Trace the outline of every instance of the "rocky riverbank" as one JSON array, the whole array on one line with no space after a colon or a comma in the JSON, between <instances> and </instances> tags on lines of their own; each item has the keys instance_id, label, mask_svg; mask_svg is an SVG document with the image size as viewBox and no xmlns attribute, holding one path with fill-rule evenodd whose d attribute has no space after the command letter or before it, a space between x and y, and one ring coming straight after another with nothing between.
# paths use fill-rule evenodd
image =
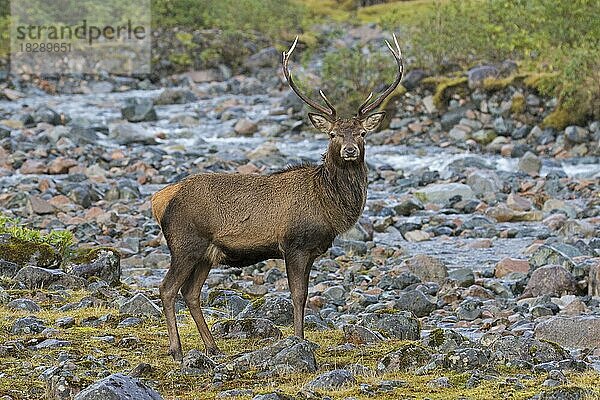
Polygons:
<instances>
[{"instance_id":1,"label":"rocky riverbank","mask_svg":"<svg viewBox=\"0 0 600 400\"><path fill-rule=\"evenodd\" d=\"M110 77L91 82L71 81L69 94L48 95L27 85L4 90L5 100L0 102L0 212L42 231L70 230L77 243L61 250L6 229L0 236L0 394L5 399L96 399L100 390L131 393L136 398L233 398L276 399L299 398L489 398L490 393L504 392L516 399L598 398L597 381L600 368L600 124L596 121L559 130L541 125L557 104L555 99L540 97L531 78L521 77L511 64L475 68L455 78L428 77L414 70L405 77L404 88L386 108L393 113L387 128L368 137L369 193L365 211L359 223L314 264L309 291L307 342L290 336L291 306L282 262L271 261L244 268L213 268L203 294L205 309L225 356L210 359L191 349L180 367L166 356L166 333L156 289L169 264L168 250L150 213L149 195L165 185L197 171L269 173L296 162L318 162L328 140L305 124L302 106L269 63L259 61L272 55L267 50L256 56L252 73L232 77L202 70L156 82ZM184 349L198 348L200 341L182 301L177 302Z\"/></svg>"}]
</instances>

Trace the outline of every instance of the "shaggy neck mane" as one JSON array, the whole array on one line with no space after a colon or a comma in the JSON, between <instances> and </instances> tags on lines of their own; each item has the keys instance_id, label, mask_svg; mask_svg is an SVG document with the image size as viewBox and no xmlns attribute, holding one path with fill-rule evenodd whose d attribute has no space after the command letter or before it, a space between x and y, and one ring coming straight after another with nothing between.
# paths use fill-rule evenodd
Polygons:
<instances>
[{"instance_id":1,"label":"shaggy neck mane","mask_svg":"<svg viewBox=\"0 0 600 400\"><path fill-rule=\"evenodd\" d=\"M335 149L330 145L323 157L323 162L316 167L316 177L322 187L323 202L328 213L329 222L337 234L347 231L352 227L361 215L366 199L367 177L367 170L364 160L364 150L359 159L353 162L343 161L339 155L339 149Z\"/></svg>"}]
</instances>

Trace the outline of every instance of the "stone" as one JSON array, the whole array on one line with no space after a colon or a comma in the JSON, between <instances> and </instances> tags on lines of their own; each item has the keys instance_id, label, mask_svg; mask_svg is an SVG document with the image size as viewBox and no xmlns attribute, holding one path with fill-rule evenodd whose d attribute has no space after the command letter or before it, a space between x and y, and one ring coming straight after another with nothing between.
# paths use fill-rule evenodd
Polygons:
<instances>
[{"instance_id":1,"label":"stone","mask_svg":"<svg viewBox=\"0 0 600 400\"><path fill-rule=\"evenodd\" d=\"M20 174L44 174L48 172L48 167L46 163L38 160L27 159L20 167Z\"/></svg>"},{"instance_id":2,"label":"stone","mask_svg":"<svg viewBox=\"0 0 600 400\"><path fill-rule=\"evenodd\" d=\"M15 320L11 328L11 332L14 334L23 334L40 333L47 328L43 320L34 316L27 316Z\"/></svg>"},{"instance_id":3,"label":"stone","mask_svg":"<svg viewBox=\"0 0 600 400\"><path fill-rule=\"evenodd\" d=\"M212 374L215 368L215 363L211 359L201 352L197 350L193 349L186 353L182 361L182 373L189 375L203 375Z\"/></svg>"},{"instance_id":4,"label":"stone","mask_svg":"<svg viewBox=\"0 0 600 400\"><path fill-rule=\"evenodd\" d=\"M121 400L125 399L146 400L163 400L162 396L153 389L137 379L120 373L116 373L100 380L85 388L74 397L74 400Z\"/></svg>"},{"instance_id":5,"label":"stone","mask_svg":"<svg viewBox=\"0 0 600 400\"><path fill-rule=\"evenodd\" d=\"M315 350L319 347L315 343L293 336L281 340L258 350L241 355L225 365L227 371L245 372L249 369L256 369L262 371L271 371L275 373L286 374L305 372L315 372L317 369L315 354Z\"/></svg>"},{"instance_id":6,"label":"stone","mask_svg":"<svg viewBox=\"0 0 600 400\"><path fill-rule=\"evenodd\" d=\"M399 215L406 216L410 216L413 212L425 209L421 201L414 197L410 196L410 197L405 198L398 204L394 207L394 211Z\"/></svg>"},{"instance_id":7,"label":"stone","mask_svg":"<svg viewBox=\"0 0 600 400\"><path fill-rule=\"evenodd\" d=\"M32 115L35 124L46 123L52 125L63 125L65 121L63 115L57 113L57 112L46 106L42 106L36 109Z\"/></svg>"},{"instance_id":8,"label":"stone","mask_svg":"<svg viewBox=\"0 0 600 400\"><path fill-rule=\"evenodd\" d=\"M47 288L58 285L74 289L85 287L87 283L84 279L68 274L60 270L49 269L31 266L27 266L20 269L15 276L14 279L19 282L23 283L26 287L30 289Z\"/></svg>"},{"instance_id":9,"label":"stone","mask_svg":"<svg viewBox=\"0 0 600 400\"><path fill-rule=\"evenodd\" d=\"M72 346L72 343L68 341L50 338L43 341L31 347L31 349L36 350L50 349L64 347Z\"/></svg>"},{"instance_id":10,"label":"stone","mask_svg":"<svg viewBox=\"0 0 600 400\"><path fill-rule=\"evenodd\" d=\"M45 200L37 196L29 196L27 205L30 213L33 214L43 215L56 213L57 209L51 204Z\"/></svg>"},{"instance_id":11,"label":"stone","mask_svg":"<svg viewBox=\"0 0 600 400\"><path fill-rule=\"evenodd\" d=\"M74 326L75 324L75 319L74 317L66 316L67 317L62 317L58 318L55 322L55 325L60 328L64 328L66 329Z\"/></svg>"},{"instance_id":12,"label":"stone","mask_svg":"<svg viewBox=\"0 0 600 400\"><path fill-rule=\"evenodd\" d=\"M69 172L69 169L78 165L77 161L71 158L63 157L58 157L52 160L48 166L48 174L65 174Z\"/></svg>"},{"instance_id":13,"label":"stone","mask_svg":"<svg viewBox=\"0 0 600 400\"><path fill-rule=\"evenodd\" d=\"M343 286L339 285L335 285L326 289L322 294L323 297L328 300L332 303L337 305L341 305L345 304L347 291Z\"/></svg>"},{"instance_id":14,"label":"stone","mask_svg":"<svg viewBox=\"0 0 600 400\"><path fill-rule=\"evenodd\" d=\"M290 326L293 322L293 306L291 301L279 296L269 296L248 304L244 310L237 316L238 319L249 318L262 318L267 319L280 326Z\"/></svg>"},{"instance_id":15,"label":"stone","mask_svg":"<svg viewBox=\"0 0 600 400\"><path fill-rule=\"evenodd\" d=\"M430 332L428 336L422 340L422 343L427 346L436 350L441 353L447 353L454 350L460 345L467 340L466 338L459 333L451 329L436 328Z\"/></svg>"},{"instance_id":16,"label":"stone","mask_svg":"<svg viewBox=\"0 0 600 400\"><path fill-rule=\"evenodd\" d=\"M420 81L421 81L427 76L427 72L422 69L411 69L404 77L402 81L402 85L406 90L411 90L417 87Z\"/></svg>"},{"instance_id":17,"label":"stone","mask_svg":"<svg viewBox=\"0 0 600 400\"><path fill-rule=\"evenodd\" d=\"M420 337L420 325L419 320L410 312L404 311L390 313L386 312L366 314L361 319L360 324L370 329L378 331L388 338L393 338L403 340L418 340Z\"/></svg>"},{"instance_id":18,"label":"stone","mask_svg":"<svg viewBox=\"0 0 600 400\"><path fill-rule=\"evenodd\" d=\"M214 336L229 339L241 339L272 338L279 339L283 335L280 329L275 326L270 320L262 318L247 318L249 319L227 320L219 321L212 325L211 330Z\"/></svg>"},{"instance_id":19,"label":"stone","mask_svg":"<svg viewBox=\"0 0 600 400\"><path fill-rule=\"evenodd\" d=\"M473 298L468 298L461 302L456 311L457 316L460 320L467 321L473 321L481 316L481 308L483 304L481 300Z\"/></svg>"},{"instance_id":20,"label":"stone","mask_svg":"<svg viewBox=\"0 0 600 400\"><path fill-rule=\"evenodd\" d=\"M540 295L546 295L561 296L565 294L572 294L576 293L576 286L577 282L571 273L560 265L550 265L541 267L533 271L521 298L532 297L536 297Z\"/></svg>"},{"instance_id":21,"label":"stone","mask_svg":"<svg viewBox=\"0 0 600 400\"><path fill-rule=\"evenodd\" d=\"M568 386L566 387L561 387L545 390L541 393L533 397L536 400L594 400L598 398L598 393L592 389L587 388L583 388L575 386Z\"/></svg>"},{"instance_id":22,"label":"stone","mask_svg":"<svg viewBox=\"0 0 600 400\"><path fill-rule=\"evenodd\" d=\"M378 361L377 370L380 373L403 372L415 372L418 368L422 367L430 362L432 355L431 351L421 345L414 343L409 343L404 345L397 350L386 355L382 359Z\"/></svg>"},{"instance_id":23,"label":"stone","mask_svg":"<svg viewBox=\"0 0 600 400\"><path fill-rule=\"evenodd\" d=\"M96 277L114 286L120 284L121 269L120 262L120 254L116 251L109 249L98 248L100 249L93 249L88 251L85 262L77 264L72 264L68 265L66 271L71 274L87 279L92 277Z\"/></svg>"},{"instance_id":24,"label":"stone","mask_svg":"<svg viewBox=\"0 0 600 400\"><path fill-rule=\"evenodd\" d=\"M564 133L566 138L569 142L578 144L585 143L591 138L591 135L585 128L577 126L566 126Z\"/></svg>"},{"instance_id":25,"label":"stone","mask_svg":"<svg viewBox=\"0 0 600 400\"><path fill-rule=\"evenodd\" d=\"M185 89L172 88L168 88L164 89L154 101L155 105L185 104L197 101L197 98L195 94L189 90Z\"/></svg>"},{"instance_id":26,"label":"stone","mask_svg":"<svg viewBox=\"0 0 600 400\"><path fill-rule=\"evenodd\" d=\"M492 172L482 171L475 171L468 175L467 180L467 184L472 190L475 195L480 196L485 196L490 194L494 194L500 191L501 184L496 174Z\"/></svg>"},{"instance_id":27,"label":"stone","mask_svg":"<svg viewBox=\"0 0 600 400\"><path fill-rule=\"evenodd\" d=\"M329 371L319 375L304 386L305 388L311 390L336 390L346 386L352 385L356 383L356 380L353 374L349 371L342 369L338 369Z\"/></svg>"},{"instance_id":28,"label":"stone","mask_svg":"<svg viewBox=\"0 0 600 400\"><path fill-rule=\"evenodd\" d=\"M475 283L475 277L472 268L460 268L458 269L454 269L449 271L449 277L452 281L456 282L457 285L461 287L469 287Z\"/></svg>"},{"instance_id":29,"label":"stone","mask_svg":"<svg viewBox=\"0 0 600 400\"><path fill-rule=\"evenodd\" d=\"M491 360L498 365L509 367L520 368L526 367L530 368L537 364L570 359L569 353L559 345L553 344L537 338L507 335L499 338L493 341L489 347L491 351Z\"/></svg>"},{"instance_id":30,"label":"stone","mask_svg":"<svg viewBox=\"0 0 600 400\"><path fill-rule=\"evenodd\" d=\"M525 274L529 272L530 266L528 260L524 260L507 257L496 263L494 274L498 279L514 272L517 272Z\"/></svg>"},{"instance_id":31,"label":"stone","mask_svg":"<svg viewBox=\"0 0 600 400\"><path fill-rule=\"evenodd\" d=\"M124 303L120 305L119 310L119 314L126 314L136 316L145 316L156 317L160 318L162 316L162 312L160 308L156 305L142 293L137 293L131 298L125 301Z\"/></svg>"},{"instance_id":32,"label":"stone","mask_svg":"<svg viewBox=\"0 0 600 400\"><path fill-rule=\"evenodd\" d=\"M158 118L151 99L147 98L130 98L125 100L125 106L121 108L122 118L130 122L156 121Z\"/></svg>"},{"instance_id":33,"label":"stone","mask_svg":"<svg viewBox=\"0 0 600 400\"><path fill-rule=\"evenodd\" d=\"M42 309L33 301L29 299L24 298L20 298L11 301L6 305L8 309L9 308L15 310L23 310L33 312L38 312Z\"/></svg>"},{"instance_id":34,"label":"stone","mask_svg":"<svg viewBox=\"0 0 600 400\"><path fill-rule=\"evenodd\" d=\"M344 337L346 342L351 344L360 345L381 342L384 340L383 336L377 332L371 330L365 327L358 325L354 325L350 324L343 326Z\"/></svg>"},{"instance_id":35,"label":"stone","mask_svg":"<svg viewBox=\"0 0 600 400\"><path fill-rule=\"evenodd\" d=\"M532 269L551 264L564 266L568 270L572 270L575 266L574 258L582 255L579 249L574 246L564 243L553 243L551 244L543 244L536 249L529 259Z\"/></svg>"},{"instance_id":36,"label":"stone","mask_svg":"<svg viewBox=\"0 0 600 400\"><path fill-rule=\"evenodd\" d=\"M486 78L494 78L498 76L499 72L497 68L493 66L487 65L482 65L470 69L467 73L468 80L468 84L469 88L474 89L474 88L483 87L483 84Z\"/></svg>"},{"instance_id":37,"label":"stone","mask_svg":"<svg viewBox=\"0 0 600 400\"><path fill-rule=\"evenodd\" d=\"M418 317L424 317L429 315L432 311L436 309L436 304L429 300L430 299L419 290L410 290L400 294L399 298L395 301L394 306L395 309L410 311Z\"/></svg>"},{"instance_id":38,"label":"stone","mask_svg":"<svg viewBox=\"0 0 600 400\"><path fill-rule=\"evenodd\" d=\"M489 350L476 347L460 347L445 355L443 362L444 368L454 371L461 372L484 369L489 368L490 358L490 352Z\"/></svg>"},{"instance_id":39,"label":"stone","mask_svg":"<svg viewBox=\"0 0 600 400\"><path fill-rule=\"evenodd\" d=\"M207 305L220 310L224 310L228 313L228 317L232 318L238 316L251 303L249 299L244 298L238 293L232 290L214 289L208 293Z\"/></svg>"},{"instance_id":40,"label":"stone","mask_svg":"<svg viewBox=\"0 0 600 400\"><path fill-rule=\"evenodd\" d=\"M506 203L508 207L514 210L519 211L529 211L532 207L531 201L512 192L507 198Z\"/></svg>"},{"instance_id":41,"label":"stone","mask_svg":"<svg viewBox=\"0 0 600 400\"><path fill-rule=\"evenodd\" d=\"M471 136L473 140L482 145L486 145L492 142L497 136L496 131L495 131L491 129L481 129L472 133Z\"/></svg>"},{"instance_id":42,"label":"stone","mask_svg":"<svg viewBox=\"0 0 600 400\"><path fill-rule=\"evenodd\" d=\"M600 316L596 315L590 315L588 316L570 316L572 317L560 316L552 317L537 324L534 330L534 334L536 338L546 340L557 343L562 346L568 348L596 348L600 347Z\"/></svg>"},{"instance_id":43,"label":"stone","mask_svg":"<svg viewBox=\"0 0 600 400\"><path fill-rule=\"evenodd\" d=\"M418 199L424 202L438 203L443 204L447 203L449 200L459 196L463 199L470 199L474 198L474 194L471 188L467 185L459 183L440 183L438 184L431 184L422 189L417 190L414 194Z\"/></svg>"},{"instance_id":44,"label":"stone","mask_svg":"<svg viewBox=\"0 0 600 400\"><path fill-rule=\"evenodd\" d=\"M524 156L519 159L518 166L518 170L527 174L531 176L538 176L541 168L541 160L536 155L529 151L527 151Z\"/></svg>"},{"instance_id":45,"label":"stone","mask_svg":"<svg viewBox=\"0 0 600 400\"><path fill-rule=\"evenodd\" d=\"M238 120L234 126L234 130L237 134L245 136L250 136L254 134L254 133L258 131L258 127L256 123L246 118L241 118L243 119Z\"/></svg>"},{"instance_id":46,"label":"stone","mask_svg":"<svg viewBox=\"0 0 600 400\"><path fill-rule=\"evenodd\" d=\"M154 135L152 132L136 124L125 122L118 123L109 124L109 137L118 143L124 145L140 143L138 144L155 144L156 142Z\"/></svg>"},{"instance_id":47,"label":"stone","mask_svg":"<svg viewBox=\"0 0 600 400\"><path fill-rule=\"evenodd\" d=\"M414 231L409 231L404 233L403 236L407 241L415 243L418 242L426 241L431 239L431 237L429 233L421 230L412 230Z\"/></svg>"},{"instance_id":48,"label":"stone","mask_svg":"<svg viewBox=\"0 0 600 400\"><path fill-rule=\"evenodd\" d=\"M254 70L260 68L276 67L279 64L281 56L280 52L274 47L268 47L262 49L246 58L244 61L244 66L250 70Z\"/></svg>"},{"instance_id":49,"label":"stone","mask_svg":"<svg viewBox=\"0 0 600 400\"><path fill-rule=\"evenodd\" d=\"M448 276L448 270L444 263L439 259L435 257L423 254L418 254L406 261L409 271L419 278L423 282L435 282L442 285Z\"/></svg>"},{"instance_id":50,"label":"stone","mask_svg":"<svg viewBox=\"0 0 600 400\"><path fill-rule=\"evenodd\" d=\"M433 389L440 388L451 388L452 386L448 377L440 377L431 380L427 382L426 386L430 388L435 388Z\"/></svg>"},{"instance_id":51,"label":"stone","mask_svg":"<svg viewBox=\"0 0 600 400\"><path fill-rule=\"evenodd\" d=\"M588 278L588 295L593 296L600 297L600 261L596 261L590 268Z\"/></svg>"}]
</instances>

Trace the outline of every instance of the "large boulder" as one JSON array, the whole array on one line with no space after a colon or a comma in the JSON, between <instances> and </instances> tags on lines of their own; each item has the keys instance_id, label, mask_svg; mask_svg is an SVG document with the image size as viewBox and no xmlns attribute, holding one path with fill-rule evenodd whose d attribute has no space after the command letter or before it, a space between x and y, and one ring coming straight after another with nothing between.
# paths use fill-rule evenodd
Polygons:
<instances>
[{"instance_id":1,"label":"large boulder","mask_svg":"<svg viewBox=\"0 0 600 400\"><path fill-rule=\"evenodd\" d=\"M538 324L535 328L534 332L536 338L548 340L557 343L562 346L570 348L600 348L600 316L595 315L585 316L563 317L562 316L552 317Z\"/></svg>"},{"instance_id":2,"label":"large boulder","mask_svg":"<svg viewBox=\"0 0 600 400\"><path fill-rule=\"evenodd\" d=\"M126 100L125 106L121 109L122 117L130 122L155 121L158 119L155 109L154 109L152 100L147 98L130 98Z\"/></svg>"},{"instance_id":3,"label":"large boulder","mask_svg":"<svg viewBox=\"0 0 600 400\"><path fill-rule=\"evenodd\" d=\"M248 305L238 316L239 319L248 318L262 318L270 320L276 325L285 326L291 325L293 321L293 306L291 301L280 296L270 296L256 300Z\"/></svg>"},{"instance_id":4,"label":"large boulder","mask_svg":"<svg viewBox=\"0 0 600 400\"><path fill-rule=\"evenodd\" d=\"M407 261L407 265L410 272L418 277L423 282L435 282L441 284L445 281L448 276L448 270L444 263L438 258L423 254L417 254Z\"/></svg>"},{"instance_id":5,"label":"large boulder","mask_svg":"<svg viewBox=\"0 0 600 400\"><path fill-rule=\"evenodd\" d=\"M66 273L61 270L49 269L32 266L27 266L20 269L14 277L14 280L23 284L29 289L48 288L54 286L62 286L73 289L78 289L86 286L87 282L85 279L72 275Z\"/></svg>"},{"instance_id":6,"label":"large boulder","mask_svg":"<svg viewBox=\"0 0 600 400\"><path fill-rule=\"evenodd\" d=\"M419 320L410 312L404 311L388 313L384 312L380 313L373 313L363 316L360 324L370 329L378 331L388 338L392 338L404 340L418 340L420 337L420 325Z\"/></svg>"},{"instance_id":7,"label":"large boulder","mask_svg":"<svg viewBox=\"0 0 600 400\"><path fill-rule=\"evenodd\" d=\"M574 294L577 288L576 286L577 282L571 273L560 265L550 265L541 267L533 271L521 298L534 297L547 294L548 295L561 296L567 294Z\"/></svg>"},{"instance_id":8,"label":"large boulder","mask_svg":"<svg viewBox=\"0 0 600 400\"><path fill-rule=\"evenodd\" d=\"M415 192L415 195L420 201L427 202L445 204L451 199L455 198L459 195L461 199L471 199L476 196L470 186L459 183L438 183L436 184L431 184Z\"/></svg>"},{"instance_id":9,"label":"large boulder","mask_svg":"<svg viewBox=\"0 0 600 400\"><path fill-rule=\"evenodd\" d=\"M123 400L127 399L144 400L163 400L162 396L153 389L137 379L128 376L120 373L109 376L96 382L84 389L75 396L73 400Z\"/></svg>"},{"instance_id":10,"label":"large boulder","mask_svg":"<svg viewBox=\"0 0 600 400\"><path fill-rule=\"evenodd\" d=\"M414 372L419 368L427 364L431 361L432 354L430 350L416 343L409 343L404 345L399 349L386 355L378 362L377 371L381 373L396 372Z\"/></svg>"},{"instance_id":11,"label":"large boulder","mask_svg":"<svg viewBox=\"0 0 600 400\"><path fill-rule=\"evenodd\" d=\"M267 338L282 338L282 331L274 325L270 320L263 318L249 318L247 319L234 319L219 321L214 324L211 328L212 333L217 337L232 339L244 339Z\"/></svg>"},{"instance_id":12,"label":"large boulder","mask_svg":"<svg viewBox=\"0 0 600 400\"><path fill-rule=\"evenodd\" d=\"M68 273L87 279L92 277L96 277L105 281L111 285L118 285L120 282L121 269L120 262L120 254L116 250L105 248L99 248L95 249L91 249L75 259L73 263L66 267Z\"/></svg>"}]
</instances>

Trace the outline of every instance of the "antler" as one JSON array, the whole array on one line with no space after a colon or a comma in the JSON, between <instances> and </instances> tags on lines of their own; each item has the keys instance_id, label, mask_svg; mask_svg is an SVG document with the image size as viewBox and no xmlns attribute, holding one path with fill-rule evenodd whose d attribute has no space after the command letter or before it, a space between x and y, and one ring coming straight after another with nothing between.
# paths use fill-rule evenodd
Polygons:
<instances>
[{"instance_id":1,"label":"antler","mask_svg":"<svg viewBox=\"0 0 600 400\"><path fill-rule=\"evenodd\" d=\"M358 117L362 117L379 107L384 100L394 91L402 79L404 69L401 50L395 34L393 34L393 38L396 49L395 51L387 40L385 42L397 62L398 72L395 81L374 101L370 104L368 104L374 94L371 92L365 101L360 106L358 110Z\"/></svg>"},{"instance_id":2,"label":"antler","mask_svg":"<svg viewBox=\"0 0 600 400\"><path fill-rule=\"evenodd\" d=\"M288 66L289 59L296 46L298 39L297 35L290 49L286 52L284 51L282 54L283 72L289 85L299 98L311 107L318 111L322 113L327 117L331 119L332 121L336 119L336 111L334 107L325 95L322 90L319 90L319 94L323 99L329 109L326 108L310 99L301 93L299 89L296 85L291 76Z\"/></svg>"}]
</instances>

